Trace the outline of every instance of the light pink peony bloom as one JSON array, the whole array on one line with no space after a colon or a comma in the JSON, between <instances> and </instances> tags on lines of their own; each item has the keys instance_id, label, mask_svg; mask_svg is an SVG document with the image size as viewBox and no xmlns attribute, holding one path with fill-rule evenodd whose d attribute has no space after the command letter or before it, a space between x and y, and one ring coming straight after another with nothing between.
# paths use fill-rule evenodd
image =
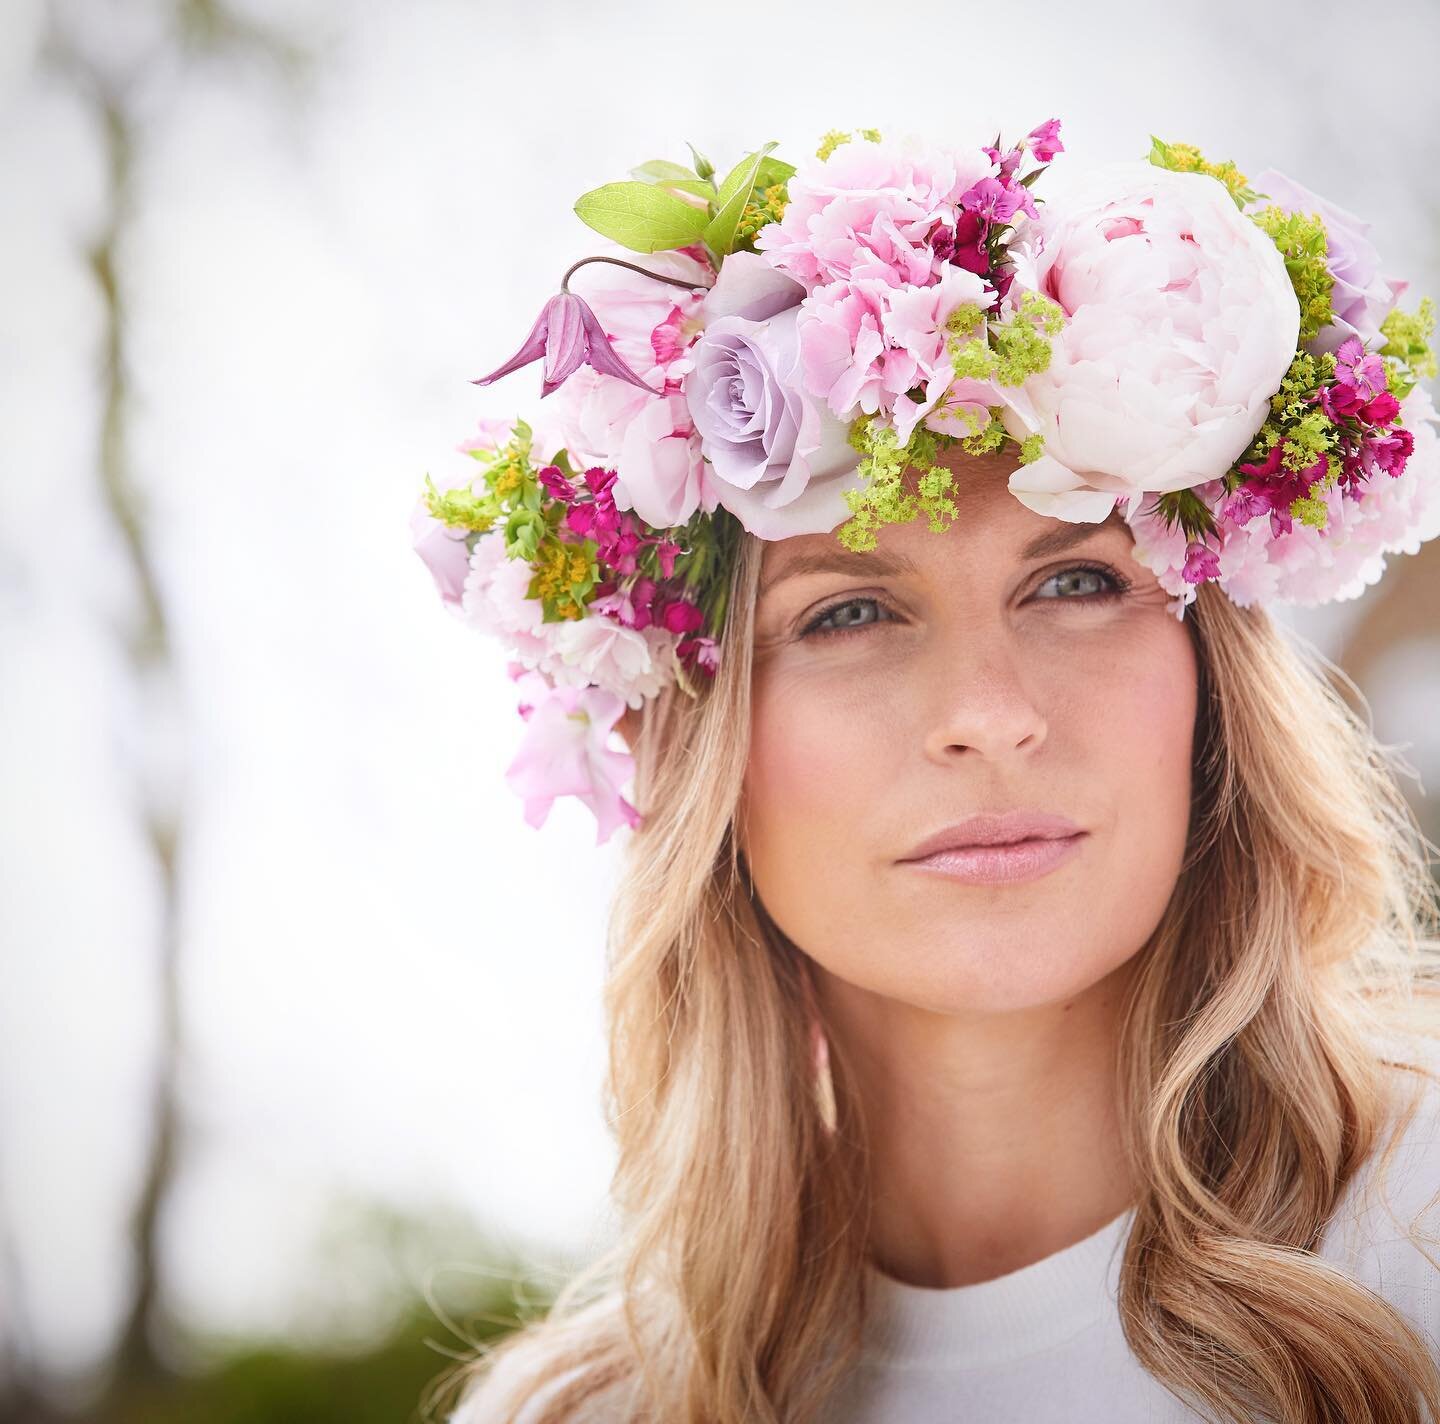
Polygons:
<instances>
[{"instance_id":1,"label":"light pink peony bloom","mask_svg":"<svg viewBox=\"0 0 1440 1424\"><path fill-rule=\"evenodd\" d=\"M761 229L754 244L773 265L811 288L836 281L878 282L891 286L929 283L946 264L932 249L938 230L955 231L958 201L982 178L998 176L999 166L981 148L941 148L909 138L878 143L852 142L841 145L827 160L803 159L788 184L789 201L782 219Z\"/></svg>"},{"instance_id":2,"label":"light pink peony bloom","mask_svg":"<svg viewBox=\"0 0 1440 1424\"><path fill-rule=\"evenodd\" d=\"M1007 427L1018 439L1037 431L1045 437L1043 457L1013 473L1009 487L1030 509L1066 520L1097 521L1106 517L1120 496L1185 489L1219 477L1237 460L1260 427L1296 349L1300 309L1282 259L1271 239L1238 210L1222 183L1206 174L1172 172L1140 162L1107 165L1041 208L1042 242L1031 269L1040 291L1059 302L1068 317L1046 371L1032 376L1019 388L1003 388Z\"/></svg>"},{"instance_id":3,"label":"light pink peony bloom","mask_svg":"<svg viewBox=\"0 0 1440 1424\"><path fill-rule=\"evenodd\" d=\"M830 531L849 515L842 491L858 487L858 453L848 442L848 425L834 417L803 386L796 323L804 288L752 253L738 252L728 257L704 307L705 330L691 351L695 367L685 382L686 401L721 503L752 533L767 540Z\"/></svg>"},{"instance_id":4,"label":"light pink peony bloom","mask_svg":"<svg viewBox=\"0 0 1440 1424\"><path fill-rule=\"evenodd\" d=\"M704 463L699 438L694 429L684 396L678 392L646 402L623 427L617 456L606 462L619 473L613 491L616 508L633 511L650 526L661 529L683 524L698 510L713 512L718 501L718 488Z\"/></svg>"},{"instance_id":5,"label":"light pink peony bloom","mask_svg":"<svg viewBox=\"0 0 1440 1424\"><path fill-rule=\"evenodd\" d=\"M525 801L525 820L536 829L543 825L557 796L574 795L587 805L597 819L597 845L605 842L621 824L640 825L640 815L619 790L634 773L634 759L629 753L606 746L625 705L619 697L597 688L551 687L539 673L514 669L526 728L521 747L505 773L508 785Z\"/></svg>"}]
</instances>

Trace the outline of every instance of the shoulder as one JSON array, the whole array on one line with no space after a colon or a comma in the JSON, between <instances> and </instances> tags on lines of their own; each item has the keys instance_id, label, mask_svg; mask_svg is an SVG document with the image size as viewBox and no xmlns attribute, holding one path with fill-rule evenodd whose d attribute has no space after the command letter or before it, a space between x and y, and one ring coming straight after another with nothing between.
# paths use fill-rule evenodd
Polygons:
<instances>
[{"instance_id":1,"label":"shoulder","mask_svg":"<svg viewBox=\"0 0 1440 1424\"><path fill-rule=\"evenodd\" d=\"M1393 1110L1371 1154L1346 1189L1321 1243L1319 1254L1401 1310L1428 1335L1440 1358L1440 1042L1408 1038L1382 1044L1388 1059L1416 1064L1424 1073L1388 1066L1385 1071L1394 1089Z\"/></svg>"},{"instance_id":2,"label":"shoulder","mask_svg":"<svg viewBox=\"0 0 1440 1424\"><path fill-rule=\"evenodd\" d=\"M585 1366L570 1368L552 1376L535 1391L517 1412L510 1402L517 1387L530 1377L535 1367L524 1352L511 1350L501 1355L494 1366L478 1378L443 1424L538 1424L545 1410L570 1384L584 1373ZM587 1424L624 1424L632 1417L626 1405L627 1393L624 1381L606 1388L585 1401L583 1417Z\"/></svg>"}]
</instances>

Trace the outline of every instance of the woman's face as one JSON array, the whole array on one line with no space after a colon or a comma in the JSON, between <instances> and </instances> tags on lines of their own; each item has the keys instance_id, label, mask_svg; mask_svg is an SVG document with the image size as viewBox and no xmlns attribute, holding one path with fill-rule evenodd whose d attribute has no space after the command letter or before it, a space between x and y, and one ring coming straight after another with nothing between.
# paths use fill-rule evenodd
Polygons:
<instances>
[{"instance_id":1,"label":"woman's face","mask_svg":"<svg viewBox=\"0 0 1440 1424\"><path fill-rule=\"evenodd\" d=\"M1188 629L1165 609L1170 597L1130 554L1132 539L1124 523L1074 524L1033 513L1008 492L1003 463L958 462L958 517L945 534L932 533L925 518L880 530L876 551L848 557L849 568L816 568L819 558L846 554L833 534L797 537L765 545L757 610L750 753L739 813L741 842L762 904L785 935L825 970L855 986L937 1012L1014 1010L1072 997L1117 969L1142 947L1161 917L1183 860L1189 815L1198 672ZM1065 816L1083 831L1050 868L1020 879L905 863L920 841L974 814L1019 810Z\"/></svg>"}]
</instances>

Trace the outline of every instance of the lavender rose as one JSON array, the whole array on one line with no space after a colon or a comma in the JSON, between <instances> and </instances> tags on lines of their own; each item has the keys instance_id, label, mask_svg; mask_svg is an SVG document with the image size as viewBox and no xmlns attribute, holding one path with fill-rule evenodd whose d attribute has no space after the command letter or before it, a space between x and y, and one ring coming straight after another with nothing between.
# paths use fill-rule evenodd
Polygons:
<instances>
[{"instance_id":1,"label":"lavender rose","mask_svg":"<svg viewBox=\"0 0 1440 1424\"><path fill-rule=\"evenodd\" d=\"M1321 329L1307 347L1315 355L1336 350L1350 335L1358 336L1370 348L1380 340L1380 325L1409 284L1406 280L1380 276L1378 253L1366 235L1372 226L1344 209L1320 197L1275 169L1267 169L1253 179L1254 188L1265 196L1251 208L1275 206L1289 213L1318 214L1326 229L1327 247L1326 264L1334 280L1331 298L1336 320Z\"/></svg>"},{"instance_id":2,"label":"lavender rose","mask_svg":"<svg viewBox=\"0 0 1440 1424\"><path fill-rule=\"evenodd\" d=\"M751 533L768 540L833 530L850 515L843 491L863 485L857 474L859 455L848 443L848 428L803 389L796 323L804 288L753 253L737 252L727 258L703 305L704 332L689 353L695 365L685 382L685 398L720 500Z\"/></svg>"}]
</instances>

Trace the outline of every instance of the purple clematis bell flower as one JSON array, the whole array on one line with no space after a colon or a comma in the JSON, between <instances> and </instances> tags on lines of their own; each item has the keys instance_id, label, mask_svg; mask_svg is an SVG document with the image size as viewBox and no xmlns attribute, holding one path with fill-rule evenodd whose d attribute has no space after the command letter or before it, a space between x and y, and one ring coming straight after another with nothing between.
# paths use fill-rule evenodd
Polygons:
<instances>
[{"instance_id":1,"label":"purple clematis bell flower","mask_svg":"<svg viewBox=\"0 0 1440 1424\"><path fill-rule=\"evenodd\" d=\"M561 290L546 303L520 350L514 356L488 375L471 382L483 386L544 356L542 397L550 394L581 366L587 363L598 372L619 378L653 394L658 394L630 369L615 351L593 311L585 301L569 291Z\"/></svg>"}]
</instances>

